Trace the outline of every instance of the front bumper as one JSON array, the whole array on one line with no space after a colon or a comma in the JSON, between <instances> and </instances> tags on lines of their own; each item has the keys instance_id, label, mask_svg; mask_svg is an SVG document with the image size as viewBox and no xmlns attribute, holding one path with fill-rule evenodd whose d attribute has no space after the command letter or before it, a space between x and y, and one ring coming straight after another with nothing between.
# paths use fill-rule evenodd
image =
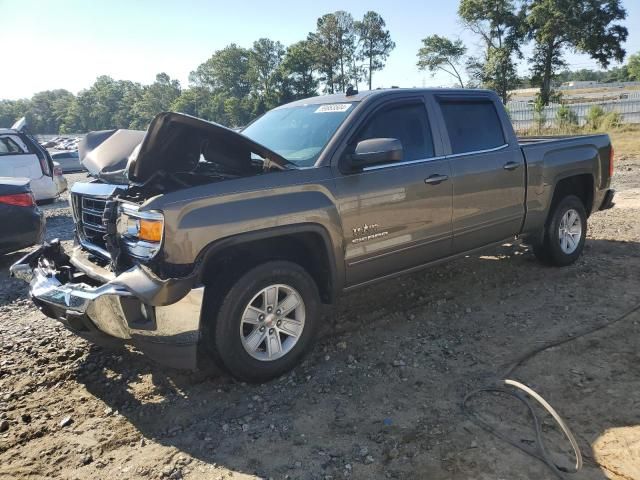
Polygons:
<instances>
[{"instance_id":1,"label":"front bumper","mask_svg":"<svg viewBox=\"0 0 640 480\"><path fill-rule=\"evenodd\" d=\"M131 344L157 362L174 368L193 369L197 368L198 348L200 337L200 318L204 291L204 287L191 288L190 279L160 280L147 270L137 266L107 281L95 280L99 276L78 267L79 263L69 258L57 241L40 246L10 267L11 274L30 283L30 296L45 315L60 321L68 328L80 336L97 344L110 347L127 344Z\"/></svg>"}]
</instances>

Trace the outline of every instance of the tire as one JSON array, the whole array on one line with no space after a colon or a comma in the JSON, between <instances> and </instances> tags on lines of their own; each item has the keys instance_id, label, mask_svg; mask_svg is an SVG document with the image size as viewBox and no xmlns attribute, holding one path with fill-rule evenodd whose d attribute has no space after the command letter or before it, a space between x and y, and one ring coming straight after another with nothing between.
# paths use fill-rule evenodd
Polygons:
<instances>
[{"instance_id":1,"label":"tire","mask_svg":"<svg viewBox=\"0 0 640 480\"><path fill-rule=\"evenodd\" d=\"M573 264L579 257L583 251L586 238L587 222L587 216L585 208L581 200L576 195L570 195L565 197L556 204L550 215L545 228L543 243L534 247L534 254L544 264L555 266L567 266ZM572 223L567 227L567 222Z\"/></svg>"},{"instance_id":2,"label":"tire","mask_svg":"<svg viewBox=\"0 0 640 480\"><path fill-rule=\"evenodd\" d=\"M298 364L303 355L311 349L319 323L320 299L317 285L307 272L297 264L286 261L270 261L251 269L234 282L222 301L215 317L208 319L211 323L205 340L212 351L213 357L231 375L239 380L255 383L265 382L286 373ZM298 306L286 313L294 305Z\"/></svg>"}]
</instances>

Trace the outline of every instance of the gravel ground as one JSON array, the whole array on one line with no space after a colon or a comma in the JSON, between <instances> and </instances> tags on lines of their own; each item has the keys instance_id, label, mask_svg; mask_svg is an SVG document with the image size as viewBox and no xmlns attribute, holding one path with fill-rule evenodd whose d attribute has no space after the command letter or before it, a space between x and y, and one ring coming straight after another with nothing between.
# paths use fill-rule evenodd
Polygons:
<instances>
[{"instance_id":1,"label":"gravel ground","mask_svg":"<svg viewBox=\"0 0 640 480\"><path fill-rule=\"evenodd\" d=\"M347 295L325 312L322 338L303 364L289 375L264 385L245 385L214 372L184 373L159 368L132 351L112 353L87 344L38 312L26 298L26 286L5 276L18 253L0 259L0 478L128 479L132 478L239 479L251 478L330 479L354 478L503 479L555 478L544 465L482 431L459 412L463 395L528 349L608 321L640 302L640 156L617 159L616 185L620 192L617 208L592 215L585 255L573 266L561 269L542 267L524 248L505 246ZM513 375L539 391L566 419L580 442L586 462L579 479L639 479L640 473L640 393L639 350L640 314L601 331L535 356ZM472 403L485 419L508 431L526 445L535 441L523 408L510 399L488 395ZM72 239L72 221L66 204L62 201L46 208L49 238ZM571 463L567 447L548 416L542 415L544 435L562 463ZM69 176L69 184L83 176Z\"/></svg>"}]
</instances>

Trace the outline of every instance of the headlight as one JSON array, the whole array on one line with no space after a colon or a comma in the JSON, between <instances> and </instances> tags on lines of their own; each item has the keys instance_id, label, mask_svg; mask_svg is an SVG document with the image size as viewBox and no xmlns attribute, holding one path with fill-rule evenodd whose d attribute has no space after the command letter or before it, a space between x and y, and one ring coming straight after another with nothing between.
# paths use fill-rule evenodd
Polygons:
<instances>
[{"instance_id":1,"label":"headlight","mask_svg":"<svg viewBox=\"0 0 640 480\"><path fill-rule=\"evenodd\" d=\"M117 230L126 248L130 254L136 257L146 259L150 259L159 251L162 240L164 227L164 218L162 213L157 211L138 211L138 205L122 204L120 207L120 214L118 219Z\"/></svg>"}]
</instances>

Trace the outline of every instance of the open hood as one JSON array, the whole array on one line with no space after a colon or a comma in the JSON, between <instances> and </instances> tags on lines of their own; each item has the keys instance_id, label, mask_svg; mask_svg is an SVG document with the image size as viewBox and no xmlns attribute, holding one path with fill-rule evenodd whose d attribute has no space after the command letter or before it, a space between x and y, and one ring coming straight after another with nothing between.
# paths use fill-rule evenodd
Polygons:
<instances>
[{"instance_id":1,"label":"open hood","mask_svg":"<svg viewBox=\"0 0 640 480\"><path fill-rule=\"evenodd\" d=\"M99 178L109 183L122 184L128 184L127 169L130 159L141 143L145 135L145 131L121 130L107 130L88 133L78 144L78 153L81 162L92 176Z\"/></svg>"},{"instance_id":2,"label":"open hood","mask_svg":"<svg viewBox=\"0 0 640 480\"><path fill-rule=\"evenodd\" d=\"M129 170L129 179L138 182L144 182L157 172L172 173L194 171L201 159L218 165L228 172L242 175L252 170L251 153L257 154L271 164L282 169L289 168L292 164L278 154L243 135L221 125L184 114L169 112L164 112L157 115L152 121Z\"/></svg>"},{"instance_id":3,"label":"open hood","mask_svg":"<svg viewBox=\"0 0 640 480\"><path fill-rule=\"evenodd\" d=\"M79 144L79 155L81 163L95 176L114 183L126 183L127 179L137 183L143 183L159 173L167 174L193 171L202 160L220 166L225 172L242 175L252 170L252 154L256 154L265 160L266 166L287 169L294 166L278 154L243 135L221 125L184 114L169 112L164 112L157 115L150 124L147 132L128 130L112 130L89 133Z\"/></svg>"}]
</instances>

